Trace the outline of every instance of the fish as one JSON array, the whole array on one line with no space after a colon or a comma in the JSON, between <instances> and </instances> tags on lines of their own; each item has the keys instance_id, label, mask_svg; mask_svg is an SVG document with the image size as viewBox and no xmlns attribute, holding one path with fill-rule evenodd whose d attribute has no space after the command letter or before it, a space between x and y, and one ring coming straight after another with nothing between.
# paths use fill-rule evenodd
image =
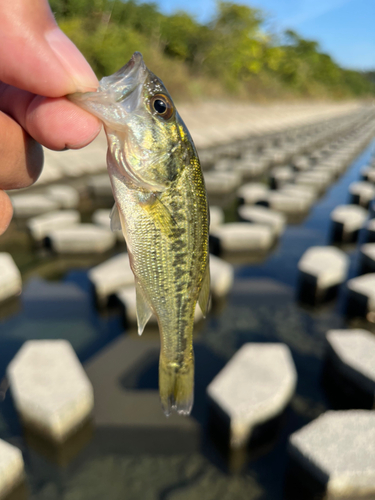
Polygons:
<instances>
[{"instance_id":1,"label":"fish","mask_svg":"<svg viewBox=\"0 0 375 500\"><path fill-rule=\"evenodd\" d=\"M178 113L171 97L162 81L147 68L140 52L135 52L127 64L111 76L103 77L96 92L70 94L68 99L98 117L103 122L108 144L107 166L115 202L111 215L111 230L122 229L126 242L131 266L135 279L138 332L140 336L152 313L156 316L161 340L159 363L159 391L162 409L167 417L174 411L183 415L189 415L193 406L194 377L193 327L196 303L206 317L210 300L209 248L208 244L209 214L205 184L196 148L186 126Z\"/></svg>"}]
</instances>

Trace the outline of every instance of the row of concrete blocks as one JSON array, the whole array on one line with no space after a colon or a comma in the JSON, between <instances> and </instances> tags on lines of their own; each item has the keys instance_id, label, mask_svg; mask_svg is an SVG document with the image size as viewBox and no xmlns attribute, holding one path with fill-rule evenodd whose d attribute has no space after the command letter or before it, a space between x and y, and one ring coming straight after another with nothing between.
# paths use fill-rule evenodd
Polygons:
<instances>
[{"instance_id":1,"label":"row of concrete blocks","mask_svg":"<svg viewBox=\"0 0 375 500\"><path fill-rule=\"evenodd\" d=\"M353 134L347 134L347 140L343 137L335 143L327 144L330 137L323 133L325 147L315 151L307 156L294 157L289 159L290 166L278 167L274 168L270 175L270 183L273 188L279 187L286 182L293 182L294 178L299 183L304 183L310 176L307 172L314 172L314 175L311 176L320 189L323 182L322 175L318 183L318 178L317 173L323 173L329 178L324 181L329 183L330 179L340 174L347 166L351 158L355 156L366 141L370 140L374 127L374 123L370 122L365 124L362 129ZM253 179L262 175L273 165L286 163L284 157L282 162L263 158L258 152L254 157L245 154L240 160L232 159L221 160L215 164L214 171L223 173L228 172L234 173L244 181ZM209 195L214 195L218 188L212 177L212 172L205 172ZM229 190L230 186L221 188ZM235 182L234 175L231 183Z\"/></svg>"},{"instance_id":2,"label":"row of concrete blocks","mask_svg":"<svg viewBox=\"0 0 375 500\"><path fill-rule=\"evenodd\" d=\"M270 183L278 190L268 189L266 185L259 183L250 183L238 188L246 177L236 170L234 163L229 164L231 171L212 171L204 173L209 199L214 203L225 204L236 193L247 204L262 204L276 210L282 211L287 214L307 213L311 205L324 191L345 169L351 161L370 139L373 135L375 129L373 125L367 132L359 135L348 144L341 146L339 150L319 165L312 167L299 173L295 173L291 166L278 167L271 171ZM264 169L259 173L265 173Z\"/></svg>"},{"instance_id":3,"label":"row of concrete blocks","mask_svg":"<svg viewBox=\"0 0 375 500\"><path fill-rule=\"evenodd\" d=\"M179 427L190 436L198 431L192 419L165 419L155 408L157 395L148 393L142 395L133 390L121 389L117 380L124 370L136 369L136 364L143 360L146 352L156 347L122 337L86 365L87 377L69 343L63 340L26 342L9 366L7 372L15 405L24 425L46 439L61 445L93 415L97 428L104 427L131 427L137 422L137 427L151 426L156 434L166 431L173 435ZM245 344L232 358L207 387L210 415L209 425L231 449L240 449L251 444L253 436L270 433L267 425L283 415L295 391L297 376L290 352L285 344ZM331 495L358 499L375 494L375 450L373 443L375 436L375 412L363 410L351 411L330 411L294 433L289 437L289 452L293 462ZM373 403L375 392L375 374L373 361L375 354L375 338L369 332L361 330L328 331L326 366L332 372L325 377L334 377L336 383L344 391L348 384L364 396L362 407ZM0 496L8 492L22 480L23 466L21 451L0 440ZM149 412L137 421L139 411Z\"/></svg>"},{"instance_id":4,"label":"row of concrete blocks","mask_svg":"<svg viewBox=\"0 0 375 500\"><path fill-rule=\"evenodd\" d=\"M253 177L259 175L267 168L274 164L281 164L294 158L297 160L299 154L311 153L329 140L331 141L353 129L357 124L362 122L372 115L367 112L363 113L359 112L345 116L339 120L336 118L324 121L318 124L308 125L294 129L290 129L261 138L252 138L201 152L200 156L202 165L206 171L214 166L216 170L228 170L227 158L237 159L236 166L246 176ZM296 165L300 162L296 161Z\"/></svg>"}]
</instances>

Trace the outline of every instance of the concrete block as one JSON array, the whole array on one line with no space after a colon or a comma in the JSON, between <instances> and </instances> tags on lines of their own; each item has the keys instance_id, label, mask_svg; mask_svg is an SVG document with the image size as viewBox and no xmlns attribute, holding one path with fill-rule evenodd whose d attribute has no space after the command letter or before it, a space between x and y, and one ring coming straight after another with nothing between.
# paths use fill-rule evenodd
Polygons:
<instances>
[{"instance_id":1,"label":"concrete block","mask_svg":"<svg viewBox=\"0 0 375 500\"><path fill-rule=\"evenodd\" d=\"M370 202L375 196L375 187L372 183L363 181L355 182L350 184L349 188L349 192L351 196L351 203L355 204L359 204L365 208L367 208Z\"/></svg>"},{"instance_id":2,"label":"concrete block","mask_svg":"<svg viewBox=\"0 0 375 500\"><path fill-rule=\"evenodd\" d=\"M9 253L1 252L0 255L0 302L12 297L20 294L22 289L22 281L21 274L12 257Z\"/></svg>"},{"instance_id":3,"label":"concrete block","mask_svg":"<svg viewBox=\"0 0 375 500\"><path fill-rule=\"evenodd\" d=\"M307 198L297 197L284 193L280 191L269 191L262 200L258 201L257 203L267 206L276 211L282 212L283 214L290 215L299 215L307 213L311 206L311 201Z\"/></svg>"},{"instance_id":4,"label":"concrete block","mask_svg":"<svg viewBox=\"0 0 375 500\"><path fill-rule=\"evenodd\" d=\"M264 198L269 189L265 184L257 183L248 183L250 184L245 184L239 188L237 192L237 196L241 199L243 199L244 203L251 205Z\"/></svg>"},{"instance_id":5,"label":"concrete block","mask_svg":"<svg viewBox=\"0 0 375 500\"><path fill-rule=\"evenodd\" d=\"M14 213L14 217L23 219L32 217L48 212L54 211L59 209L59 203L49 198L48 196L40 194L19 194L17 195L11 196L11 200L13 208Z\"/></svg>"},{"instance_id":6,"label":"concrete block","mask_svg":"<svg viewBox=\"0 0 375 500\"><path fill-rule=\"evenodd\" d=\"M207 394L209 398L213 416L217 424L223 426L223 436L229 425L229 439L232 447L242 447L248 442L254 429L261 424L271 420L284 411L295 391L297 376L293 361L288 348L285 344L249 344L244 345L240 349L207 387Z\"/></svg>"},{"instance_id":7,"label":"concrete block","mask_svg":"<svg viewBox=\"0 0 375 500\"><path fill-rule=\"evenodd\" d=\"M240 175L236 173L232 172L221 172L211 171L209 172L205 172L204 176L207 193L209 197L225 196L234 193L239 186L242 180Z\"/></svg>"},{"instance_id":8,"label":"concrete block","mask_svg":"<svg viewBox=\"0 0 375 500\"><path fill-rule=\"evenodd\" d=\"M223 209L217 206L211 206L209 207L210 215L210 229L214 228L223 224L224 222L224 213Z\"/></svg>"},{"instance_id":9,"label":"concrete block","mask_svg":"<svg viewBox=\"0 0 375 500\"><path fill-rule=\"evenodd\" d=\"M373 445L375 438L375 413L364 410L351 410L349 411L329 411L319 417L291 435L289 441L289 452L293 460L297 463L309 474L319 482L325 486L328 498L352 499L354 500L367 499L375 497L375 449Z\"/></svg>"},{"instance_id":10,"label":"concrete block","mask_svg":"<svg viewBox=\"0 0 375 500\"><path fill-rule=\"evenodd\" d=\"M361 175L363 180L366 181L373 183L375 183L375 167L373 166L365 165L365 166L361 168Z\"/></svg>"},{"instance_id":11,"label":"concrete block","mask_svg":"<svg viewBox=\"0 0 375 500\"><path fill-rule=\"evenodd\" d=\"M347 285L348 289L347 308L347 314L350 316L365 316L369 313L375 312L375 273L369 273L348 280Z\"/></svg>"},{"instance_id":12,"label":"concrete block","mask_svg":"<svg viewBox=\"0 0 375 500\"><path fill-rule=\"evenodd\" d=\"M245 221L262 224L269 225L272 229L275 235L276 236L280 236L285 229L286 221L286 217L281 213L262 206L255 206L243 205L239 207L238 212L241 219Z\"/></svg>"},{"instance_id":13,"label":"concrete block","mask_svg":"<svg viewBox=\"0 0 375 500\"><path fill-rule=\"evenodd\" d=\"M89 418L93 408L93 392L92 387L69 342L62 340L33 340L25 342L20 350L7 368L7 374L16 408L25 426L30 428L43 435L48 439L58 443L63 441Z\"/></svg>"},{"instance_id":14,"label":"concrete block","mask_svg":"<svg viewBox=\"0 0 375 500\"><path fill-rule=\"evenodd\" d=\"M32 237L36 241L42 241L52 230L68 227L80 223L80 213L76 210L59 210L40 215L29 219L26 224L27 227Z\"/></svg>"},{"instance_id":15,"label":"concrete block","mask_svg":"<svg viewBox=\"0 0 375 500\"><path fill-rule=\"evenodd\" d=\"M290 165L284 165L286 166L281 166L273 168L270 173L270 181L272 189L279 189L284 185L288 183L293 182L295 175L295 173Z\"/></svg>"},{"instance_id":16,"label":"concrete block","mask_svg":"<svg viewBox=\"0 0 375 500\"><path fill-rule=\"evenodd\" d=\"M87 187L90 194L95 198L106 198L113 199L112 189L108 174L102 174L100 175L96 175L89 177L87 183Z\"/></svg>"},{"instance_id":17,"label":"concrete block","mask_svg":"<svg viewBox=\"0 0 375 500\"><path fill-rule=\"evenodd\" d=\"M361 272L364 273L374 273L375 271L375 243L368 243L366 244L365 244L360 247L361 263Z\"/></svg>"},{"instance_id":18,"label":"concrete block","mask_svg":"<svg viewBox=\"0 0 375 500\"><path fill-rule=\"evenodd\" d=\"M229 263L211 254L209 262L210 262L211 291L213 297L218 299L223 297L227 295L232 287L234 279L234 270L233 266Z\"/></svg>"},{"instance_id":19,"label":"concrete block","mask_svg":"<svg viewBox=\"0 0 375 500\"><path fill-rule=\"evenodd\" d=\"M211 231L211 234L218 239L221 252L235 252L258 251L266 251L273 245L274 241L273 231L268 225L247 223L230 223L217 227Z\"/></svg>"},{"instance_id":20,"label":"concrete block","mask_svg":"<svg viewBox=\"0 0 375 500\"><path fill-rule=\"evenodd\" d=\"M127 253L122 253L115 256L93 268L88 272L88 277L94 286L95 292L99 300L105 299L123 287L132 286L134 285L134 276L130 266L129 257Z\"/></svg>"},{"instance_id":21,"label":"concrete block","mask_svg":"<svg viewBox=\"0 0 375 500\"><path fill-rule=\"evenodd\" d=\"M332 181L331 176L329 173L322 171L314 171L313 170L309 171L303 172L297 175L295 179L295 183L299 185L304 185L314 187L318 193L323 193L324 191Z\"/></svg>"},{"instance_id":22,"label":"concrete block","mask_svg":"<svg viewBox=\"0 0 375 500\"><path fill-rule=\"evenodd\" d=\"M0 497L1 499L5 498L12 493L12 492L18 485L22 483L24 476L24 464L21 451L16 447L3 440L0 439Z\"/></svg>"},{"instance_id":23,"label":"concrete block","mask_svg":"<svg viewBox=\"0 0 375 500\"><path fill-rule=\"evenodd\" d=\"M48 236L48 245L57 253L71 254L78 253L102 253L110 249L114 246L116 239L115 235L111 231L91 224L77 224L77 225L66 228L56 229L50 232Z\"/></svg>"},{"instance_id":24,"label":"concrete block","mask_svg":"<svg viewBox=\"0 0 375 500\"><path fill-rule=\"evenodd\" d=\"M375 241L375 218L371 219L367 222L366 227L367 238L366 238L369 243L374 243Z\"/></svg>"},{"instance_id":25,"label":"concrete block","mask_svg":"<svg viewBox=\"0 0 375 500\"><path fill-rule=\"evenodd\" d=\"M364 208L357 205L339 205L331 212L332 230L332 240L336 242L351 242L356 241L360 229L362 228L367 217L367 212Z\"/></svg>"},{"instance_id":26,"label":"concrete block","mask_svg":"<svg viewBox=\"0 0 375 500\"><path fill-rule=\"evenodd\" d=\"M331 386L330 389L334 389L334 399L338 401L338 396L341 396L343 406L346 407L372 409L374 404L375 392L375 366L373 361L375 356L375 338L373 334L368 331L361 329L351 329L349 330L331 330L327 332L327 365L325 373L331 376Z\"/></svg>"},{"instance_id":27,"label":"concrete block","mask_svg":"<svg viewBox=\"0 0 375 500\"><path fill-rule=\"evenodd\" d=\"M73 187L68 185L56 185L51 186L46 189L46 195L55 202L59 204L60 208L67 209L74 209L78 207L79 201L79 194L77 190Z\"/></svg>"},{"instance_id":28,"label":"concrete block","mask_svg":"<svg viewBox=\"0 0 375 500\"><path fill-rule=\"evenodd\" d=\"M335 289L346 280L349 264L349 258L344 252L334 247L321 247L318 246L307 249L297 264L300 275L299 288L299 295L302 300L312 303L318 302L330 297Z\"/></svg>"},{"instance_id":29,"label":"concrete block","mask_svg":"<svg viewBox=\"0 0 375 500\"><path fill-rule=\"evenodd\" d=\"M315 189L308 186L299 185L291 184L284 184L278 191L283 194L293 197L297 198L301 198L308 201L311 206L317 197L317 194Z\"/></svg>"}]
</instances>

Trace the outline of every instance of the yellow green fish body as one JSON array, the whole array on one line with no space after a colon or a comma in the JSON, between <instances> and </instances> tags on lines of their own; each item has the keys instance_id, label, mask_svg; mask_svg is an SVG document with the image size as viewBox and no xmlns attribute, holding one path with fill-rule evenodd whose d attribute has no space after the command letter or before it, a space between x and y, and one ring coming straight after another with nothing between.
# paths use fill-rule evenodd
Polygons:
<instances>
[{"instance_id":1,"label":"yellow green fish body","mask_svg":"<svg viewBox=\"0 0 375 500\"><path fill-rule=\"evenodd\" d=\"M102 79L97 92L70 96L72 100L103 120L108 140L108 170L116 203L112 215L112 227L116 228L120 223L126 240L136 286L138 329L140 335L152 313L156 314L161 338L161 349L159 367L159 387L162 406L167 416L173 409L182 414L189 414L193 403L194 363L192 340L195 308L198 301L203 313L206 313L209 297L208 234L208 210L205 187L197 154L193 142L170 97L161 81L147 69L140 54L136 52L127 65L114 75Z\"/></svg>"}]
</instances>

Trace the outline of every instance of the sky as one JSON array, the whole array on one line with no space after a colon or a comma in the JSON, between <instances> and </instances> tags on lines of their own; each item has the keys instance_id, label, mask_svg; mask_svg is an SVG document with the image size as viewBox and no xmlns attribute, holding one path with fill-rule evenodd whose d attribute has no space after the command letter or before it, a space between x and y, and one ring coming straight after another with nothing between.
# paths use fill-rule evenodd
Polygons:
<instances>
[{"instance_id":1,"label":"sky","mask_svg":"<svg viewBox=\"0 0 375 500\"><path fill-rule=\"evenodd\" d=\"M358 70L375 70L375 0L231 0L235 3L239 3L262 9L268 14L268 25L275 31L291 28L304 38L318 41L322 51L329 54L342 67ZM162 11L169 14L179 10L185 10L196 17L200 22L206 22L213 16L216 4L215 0L155 0Z\"/></svg>"}]
</instances>

